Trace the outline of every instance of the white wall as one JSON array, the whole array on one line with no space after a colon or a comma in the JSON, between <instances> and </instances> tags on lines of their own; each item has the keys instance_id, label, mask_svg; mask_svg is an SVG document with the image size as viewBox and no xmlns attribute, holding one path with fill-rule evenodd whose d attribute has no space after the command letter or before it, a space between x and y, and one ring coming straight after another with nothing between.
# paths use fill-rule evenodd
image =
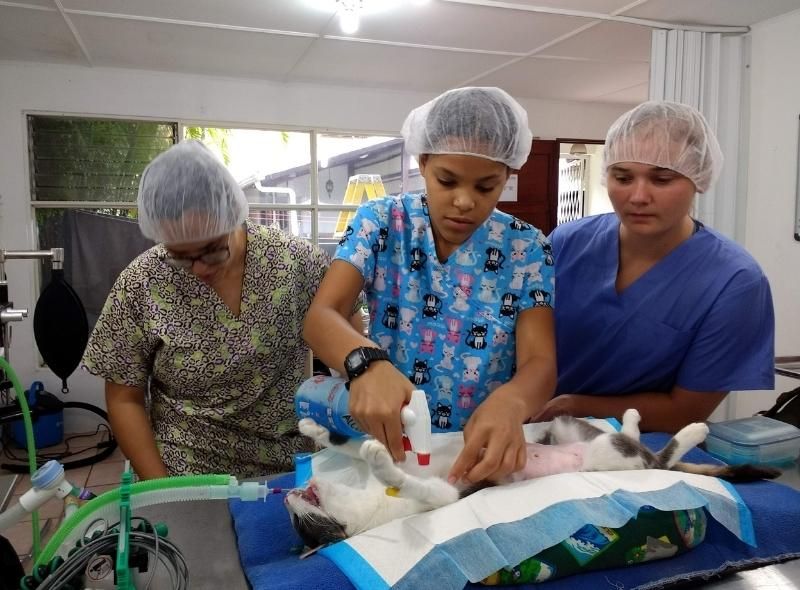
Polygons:
<instances>
[{"instance_id":1,"label":"white wall","mask_svg":"<svg viewBox=\"0 0 800 590\"><path fill-rule=\"evenodd\" d=\"M800 111L800 79L797 75L797 59L800 54L800 10L788 15L754 26L751 34L749 158L739 164L748 166L748 182L745 227L745 246L762 266L771 283L776 313L776 356L800 356L800 242L793 240L798 157L798 130ZM771 405L775 397L774 393L743 392L733 397L733 413L737 416L748 416ZM781 392L798 387L800 381L778 376L775 391Z\"/></svg>"},{"instance_id":2,"label":"white wall","mask_svg":"<svg viewBox=\"0 0 800 590\"><path fill-rule=\"evenodd\" d=\"M246 126L250 125L311 127L382 134L397 134L408 110L433 97L425 94L352 88L283 84L141 71L0 62L0 142L3 152L0 162L0 247L11 249L29 249L35 246L28 177L27 143L24 113L30 111L75 114L163 118ZM609 124L629 107L622 105L571 103L523 99L534 135L541 138L572 137L604 137ZM49 391L58 392L61 386L49 371L39 369L32 334L32 323L32 318L14 326L13 363L23 383L42 379ZM11 296L17 305L32 308L35 300L34 263L25 261L11 261L6 267L11 289ZM79 371L70 380L70 399L103 405L101 383L96 379ZM76 425L78 414L67 417L67 430L83 428L85 424Z\"/></svg>"}]
</instances>

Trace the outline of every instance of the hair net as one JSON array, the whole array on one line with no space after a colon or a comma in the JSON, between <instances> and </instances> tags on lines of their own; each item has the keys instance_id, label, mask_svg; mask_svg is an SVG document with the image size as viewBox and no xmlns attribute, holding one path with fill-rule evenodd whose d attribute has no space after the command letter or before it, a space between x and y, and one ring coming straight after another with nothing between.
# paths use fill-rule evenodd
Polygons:
<instances>
[{"instance_id":1,"label":"hair net","mask_svg":"<svg viewBox=\"0 0 800 590\"><path fill-rule=\"evenodd\" d=\"M465 87L448 91L429 102L412 110L405 120L401 131L407 151L417 158L422 154L460 154L480 157L504 163L513 169L520 169L527 160L531 148L532 134L528 127L527 113L522 106L503 90L493 87Z\"/></svg>"},{"instance_id":2,"label":"hair net","mask_svg":"<svg viewBox=\"0 0 800 590\"><path fill-rule=\"evenodd\" d=\"M137 203L140 230L144 236L157 242L168 243L181 243L201 241L229 233L244 221L248 212L248 203L240 187L231 174L212 152L199 141L184 141L173 146L153 159L144 170L140 182Z\"/></svg>"},{"instance_id":3,"label":"hair net","mask_svg":"<svg viewBox=\"0 0 800 590\"><path fill-rule=\"evenodd\" d=\"M677 103L649 101L641 104L621 116L609 129L604 148L604 170L618 162L637 162L670 169L687 177L694 183L698 192L705 192L718 177L723 161L722 153L716 138L702 114L691 106Z\"/></svg>"}]
</instances>

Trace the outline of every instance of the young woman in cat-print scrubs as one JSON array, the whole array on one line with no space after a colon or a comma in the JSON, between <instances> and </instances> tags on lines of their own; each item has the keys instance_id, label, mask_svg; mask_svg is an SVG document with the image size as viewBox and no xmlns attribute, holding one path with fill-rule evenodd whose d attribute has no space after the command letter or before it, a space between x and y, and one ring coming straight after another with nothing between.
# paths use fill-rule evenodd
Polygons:
<instances>
[{"instance_id":1,"label":"young woman in cat-print scrubs","mask_svg":"<svg viewBox=\"0 0 800 590\"><path fill-rule=\"evenodd\" d=\"M558 264L556 273L558 376L557 395L534 419L546 421L559 414L620 417L628 407L640 411L642 430L675 432L690 422L705 421L730 390L771 390L774 385L774 316L769 282L757 263L741 246L691 217L695 193L709 190L723 165L720 147L702 114L687 105L664 102L647 102L622 115L609 130L604 149L607 188L615 213L586 218L557 227L550 237Z\"/></svg>"},{"instance_id":2,"label":"young woman in cat-print scrubs","mask_svg":"<svg viewBox=\"0 0 800 590\"><path fill-rule=\"evenodd\" d=\"M496 88L461 88L447 92L411 112L402 127L406 151L418 158L426 192L372 200L360 207L342 239L333 262L309 310L303 334L313 350L327 365L350 377L350 412L361 427L386 445L396 460L403 458L400 411L415 388L423 389L428 397L434 431L464 431L465 447L449 474L451 479L479 480L502 477L523 467L526 458L522 424L552 397L556 373L553 322L553 259L548 241L538 229L495 209L509 175L527 161L532 139L524 109L504 91ZM369 339L349 326L346 317L363 288L371 316Z\"/></svg>"}]
</instances>

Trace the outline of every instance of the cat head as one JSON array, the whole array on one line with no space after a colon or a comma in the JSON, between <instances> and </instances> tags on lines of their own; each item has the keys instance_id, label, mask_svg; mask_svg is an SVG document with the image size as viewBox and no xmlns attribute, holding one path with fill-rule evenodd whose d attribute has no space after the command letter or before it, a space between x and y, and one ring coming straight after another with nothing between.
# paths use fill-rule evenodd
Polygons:
<instances>
[{"instance_id":1,"label":"cat head","mask_svg":"<svg viewBox=\"0 0 800 590\"><path fill-rule=\"evenodd\" d=\"M306 487L290 490L284 501L290 516L292 526L308 548L312 549L348 538L371 527L371 520L379 508L376 494L357 488L319 478L313 478Z\"/></svg>"}]
</instances>

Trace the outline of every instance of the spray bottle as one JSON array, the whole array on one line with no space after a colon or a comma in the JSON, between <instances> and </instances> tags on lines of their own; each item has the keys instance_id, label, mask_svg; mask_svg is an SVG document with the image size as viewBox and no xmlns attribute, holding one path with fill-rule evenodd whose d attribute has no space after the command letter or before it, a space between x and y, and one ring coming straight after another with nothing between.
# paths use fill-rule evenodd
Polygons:
<instances>
[{"instance_id":1,"label":"spray bottle","mask_svg":"<svg viewBox=\"0 0 800 590\"><path fill-rule=\"evenodd\" d=\"M299 418L310 418L319 424L338 434L353 438L364 435L350 415L349 410L349 391L347 382L341 378L322 376L315 376L301 384L295 396L296 412ZM424 391L417 389L412 392L411 401L401 409L401 419L404 433L403 438L404 450L416 453L419 466L428 465L430 461L431 445L431 426L430 413Z\"/></svg>"}]
</instances>

